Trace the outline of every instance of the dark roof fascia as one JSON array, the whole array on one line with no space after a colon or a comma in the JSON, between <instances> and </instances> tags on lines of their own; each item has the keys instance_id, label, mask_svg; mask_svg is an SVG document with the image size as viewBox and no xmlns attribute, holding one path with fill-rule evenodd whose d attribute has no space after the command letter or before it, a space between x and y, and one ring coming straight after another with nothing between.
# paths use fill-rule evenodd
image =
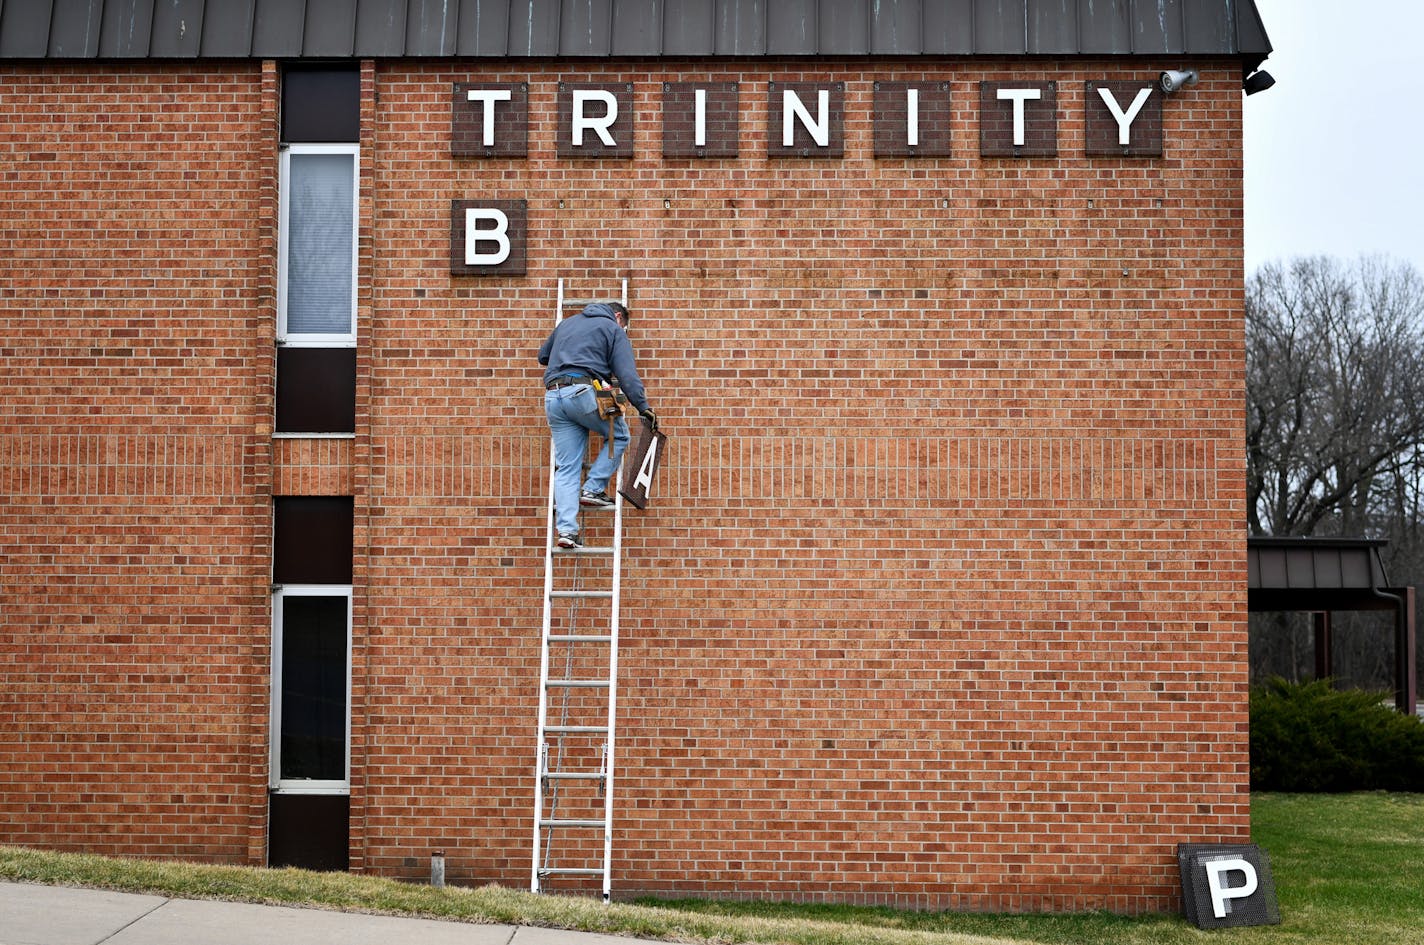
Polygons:
<instances>
[{"instance_id":1,"label":"dark roof fascia","mask_svg":"<svg viewBox=\"0 0 1424 945\"><path fill-rule=\"evenodd\" d=\"M0 62L275 59L435 59L510 60L666 58L689 59L814 58L1103 57L1199 59L1225 57L1240 60L1249 72L1272 50L1254 0L897 0L893 5L867 0L555 0L221 0L0 0Z\"/></svg>"}]
</instances>

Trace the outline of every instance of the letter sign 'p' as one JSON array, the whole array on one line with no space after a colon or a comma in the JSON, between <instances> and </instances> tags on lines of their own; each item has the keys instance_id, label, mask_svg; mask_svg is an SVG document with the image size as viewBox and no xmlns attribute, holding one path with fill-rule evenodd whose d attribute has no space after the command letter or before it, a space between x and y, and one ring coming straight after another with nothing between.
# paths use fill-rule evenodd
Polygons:
<instances>
[{"instance_id":1,"label":"letter sign 'p'","mask_svg":"<svg viewBox=\"0 0 1424 945\"><path fill-rule=\"evenodd\" d=\"M1231 900L1249 898L1258 889L1258 876L1254 867L1244 859L1234 857L1204 862L1214 917L1221 920L1231 912ZM1229 885L1226 876L1238 872L1244 876L1244 883L1235 886Z\"/></svg>"},{"instance_id":2,"label":"letter sign 'p'","mask_svg":"<svg viewBox=\"0 0 1424 945\"><path fill-rule=\"evenodd\" d=\"M522 200L452 200L451 223L451 275L522 275L525 271L525 238L527 227L527 203Z\"/></svg>"},{"instance_id":3,"label":"letter sign 'p'","mask_svg":"<svg viewBox=\"0 0 1424 945\"><path fill-rule=\"evenodd\" d=\"M1178 844L1178 857L1181 874L1183 909L1187 919L1203 929L1278 924L1280 920L1268 858L1258 846L1246 844L1226 845L1194 844Z\"/></svg>"}]
</instances>

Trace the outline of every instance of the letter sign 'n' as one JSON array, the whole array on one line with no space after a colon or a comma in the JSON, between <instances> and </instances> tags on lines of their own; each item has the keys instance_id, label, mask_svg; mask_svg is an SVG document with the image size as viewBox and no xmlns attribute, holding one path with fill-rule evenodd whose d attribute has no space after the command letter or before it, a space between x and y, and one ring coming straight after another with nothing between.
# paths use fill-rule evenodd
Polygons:
<instances>
[{"instance_id":1,"label":"letter sign 'n'","mask_svg":"<svg viewBox=\"0 0 1424 945\"><path fill-rule=\"evenodd\" d=\"M844 82L770 82L768 92L768 157L842 157L844 152Z\"/></svg>"}]
</instances>

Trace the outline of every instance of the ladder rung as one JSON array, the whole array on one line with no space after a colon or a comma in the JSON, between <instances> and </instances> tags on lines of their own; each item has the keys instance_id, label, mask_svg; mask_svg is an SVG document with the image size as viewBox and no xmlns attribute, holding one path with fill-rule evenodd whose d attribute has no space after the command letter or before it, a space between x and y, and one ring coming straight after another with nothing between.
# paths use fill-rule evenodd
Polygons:
<instances>
[{"instance_id":1,"label":"ladder rung","mask_svg":"<svg viewBox=\"0 0 1424 945\"><path fill-rule=\"evenodd\" d=\"M601 780L605 778L604 772L545 772L543 777L550 779L563 780Z\"/></svg>"},{"instance_id":2,"label":"ladder rung","mask_svg":"<svg viewBox=\"0 0 1424 945\"><path fill-rule=\"evenodd\" d=\"M605 734L609 731L607 726L552 725L551 725L545 727L545 732L551 734Z\"/></svg>"},{"instance_id":3,"label":"ladder rung","mask_svg":"<svg viewBox=\"0 0 1424 945\"><path fill-rule=\"evenodd\" d=\"M579 590L557 591L550 592L550 598L563 599L589 599L610 598L614 595L612 591L590 590Z\"/></svg>"},{"instance_id":4,"label":"ladder rung","mask_svg":"<svg viewBox=\"0 0 1424 945\"><path fill-rule=\"evenodd\" d=\"M561 818L563 819L546 819L541 822L542 827L558 828L562 827L575 828L596 828L601 829L606 826L605 821L600 819Z\"/></svg>"},{"instance_id":5,"label":"ladder rung","mask_svg":"<svg viewBox=\"0 0 1424 945\"><path fill-rule=\"evenodd\" d=\"M601 302L608 302L613 300L597 298L582 298L564 297L562 304L566 307L582 306Z\"/></svg>"},{"instance_id":6,"label":"ladder rung","mask_svg":"<svg viewBox=\"0 0 1424 945\"><path fill-rule=\"evenodd\" d=\"M579 546L572 548L562 548L555 546L553 550L555 554L566 555L582 555L611 556L614 549L610 546Z\"/></svg>"},{"instance_id":7,"label":"ladder rung","mask_svg":"<svg viewBox=\"0 0 1424 945\"><path fill-rule=\"evenodd\" d=\"M549 679L545 685L552 687L575 688L609 688L611 684L608 680L586 680L564 679Z\"/></svg>"},{"instance_id":8,"label":"ladder rung","mask_svg":"<svg viewBox=\"0 0 1424 945\"><path fill-rule=\"evenodd\" d=\"M548 876L557 874L564 875L595 875L600 876L604 874L603 868L563 868L550 867L539 869L540 876Z\"/></svg>"},{"instance_id":9,"label":"ladder rung","mask_svg":"<svg viewBox=\"0 0 1424 945\"><path fill-rule=\"evenodd\" d=\"M613 639L611 635L597 635L588 634L584 635L551 635L548 642L555 643L572 643L577 642L600 643L611 643Z\"/></svg>"}]
</instances>

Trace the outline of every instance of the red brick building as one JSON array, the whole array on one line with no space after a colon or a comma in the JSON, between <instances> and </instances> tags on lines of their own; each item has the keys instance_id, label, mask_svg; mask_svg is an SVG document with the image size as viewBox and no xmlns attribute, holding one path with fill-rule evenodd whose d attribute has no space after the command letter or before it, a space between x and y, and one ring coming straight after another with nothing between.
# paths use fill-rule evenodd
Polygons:
<instances>
[{"instance_id":1,"label":"red brick building","mask_svg":"<svg viewBox=\"0 0 1424 945\"><path fill-rule=\"evenodd\" d=\"M1177 843L1248 840L1243 419L1242 81L1270 50L1253 4L1165 2L1166 20L1133 4L748 2L737 0L582 5L400 2L93 4L0 10L0 333L0 843L231 863L299 862L419 879L438 848L455 883L528 883L548 446L536 349L553 322L558 284L609 295L626 278L640 368L670 439L650 509L626 516L614 892L815 899L981 909L1175 909ZM282 658L320 664L335 705L273 704ZM463 231L468 209L503 212L509 246ZM276 745L313 745L309 770L282 772ZM1159 73L1194 69L1196 82L1165 94ZM324 629L301 644L297 621Z\"/></svg>"}]
</instances>

